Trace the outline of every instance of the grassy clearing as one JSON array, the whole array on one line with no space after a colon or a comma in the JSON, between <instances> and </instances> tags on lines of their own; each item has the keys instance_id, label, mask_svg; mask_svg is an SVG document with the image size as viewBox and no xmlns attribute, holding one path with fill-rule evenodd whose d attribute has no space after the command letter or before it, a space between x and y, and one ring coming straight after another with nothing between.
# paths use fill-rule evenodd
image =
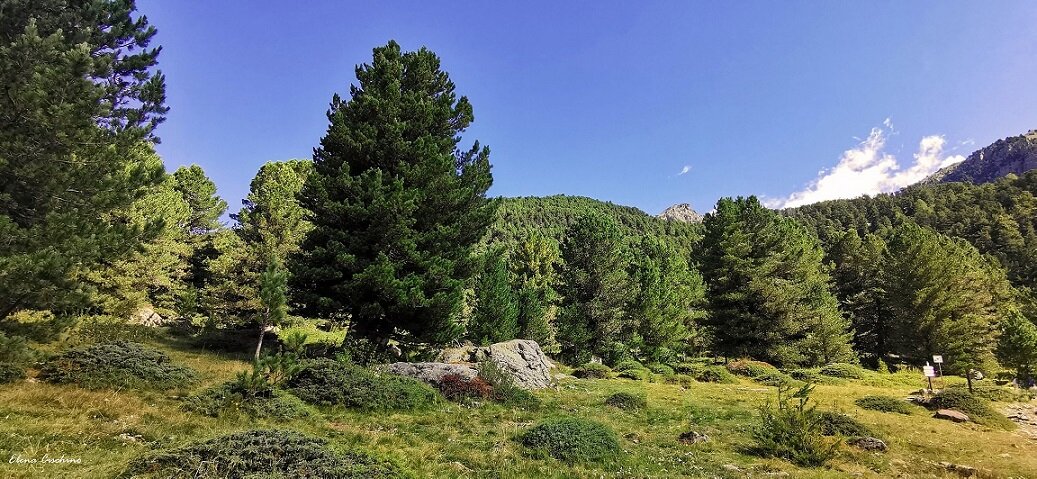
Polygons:
<instances>
[{"instance_id":1,"label":"grassy clearing","mask_svg":"<svg viewBox=\"0 0 1037 479\"><path fill-rule=\"evenodd\" d=\"M183 411L178 393L98 390L25 381L0 386L0 477L21 478L50 477L110 477L122 472L133 459L148 452L254 428L285 428L327 439L331 447L362 450L392 459L419 477L714 477L727 478L760 477L765 473L784 471L797 478L951 477L935 463L943 461L991 470L999 477L1037 477L1037 441L1018 431L1003 431L975 424L959 424L933 419L930 412L918 406L905 415L863 409L854 402L867 394L903 397L923 384L914 372L883 375L865 371L863 379L818 385L812 397L820 403L819 410L839 412L858 420L888 442L890 451L879 454L842 446L836 460L827 468L805 469L777 459L764 459L748 454L752 441L749 431L758 419L758 407L775 398L775 389L741 377L733 383L667 382L621 379L563 379L555 389L538 392L540 408L527 409L486 402L476 407L445 402L423 411L364 412L335 407L320 408L315 416L287 421L236 416L214 418ZM570 463L534 455L517 440L525 431L542 421L573 416L600 422L616 432L622 452L612 461ZM247 357L194 350L176 341L157 339L149 343L167 352L173 360L199 371L200 382L191 393L229 380L248 367ZM647 398L647 408L624 410L603 405L608 397L621 392ZM82 464L42 464L10 463L9 458L40 459L44 458L79 458ZM678 436L689 429L709 435L710 441L693 445L679 443Z\"/></svg>"}]
</instances>

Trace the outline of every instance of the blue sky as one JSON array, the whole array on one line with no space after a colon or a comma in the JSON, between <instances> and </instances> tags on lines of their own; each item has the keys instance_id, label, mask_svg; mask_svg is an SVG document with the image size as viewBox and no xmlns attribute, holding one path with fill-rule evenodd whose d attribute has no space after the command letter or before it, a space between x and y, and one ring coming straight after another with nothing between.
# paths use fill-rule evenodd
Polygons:
<instances>
[{"instance_id":1,"label":"blue sky","mask_svg":"<svg viewBox=\"0 0 1037 479\"><path fill-rule=\"evenodd\" d=\"M325 112L333 92L347 93L357 63L369 62L372 48L395 38L407 50L426 46L438 53L458 88L474 105L476 120L465 136L491 146L495 180L491 195L518 196L558 194L582 195L634 206L654 214L673 203L689 202L707 212L720 196L757 194L776 206L892 189L995 140L1037 128L1037 2L889 1L853 2L355 2L177 1L139 0L139 8L159 30L160 66L167 76L169 118L158 130L163 142L158 148L170 168L195 162L205 168L235 211L258 167L266 161L309 157L327 127Z\"/></svg>"}]
</instances>

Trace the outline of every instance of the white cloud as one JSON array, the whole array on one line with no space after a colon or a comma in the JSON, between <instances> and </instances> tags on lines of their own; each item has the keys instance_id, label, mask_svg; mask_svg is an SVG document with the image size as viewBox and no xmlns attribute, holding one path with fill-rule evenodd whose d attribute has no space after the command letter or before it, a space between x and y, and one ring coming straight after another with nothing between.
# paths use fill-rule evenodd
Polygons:
<instances>
[{"instance_id":1,"label":"white cloud","mask_svg":"<svg viewBox=\"0 0 1037 479\"><path fill-rule=\"evenodd\" d=\"M687 173L691 170L691 166L689 165L685 165L677 175L678 177Z\"/></svg>"},{"instance_id":2,"label":"white cloud","mask_svg":"<svg viewBox=\"0 0 1037 479\"><path fill-rule=\"evenodd\" d=\"M919 143L918 152L913 155L914 161L908 168L903 169L893 154L885 152L886 137L893 132L891 120L887 118L883 123L884 128L873 128L867 138L863 140L854 148L845 151L834 168L819 172L818 177L803 190L794 193L783 199L769 200L770 204L783 208L800 206L821 201L892 192L922 180L941 168L965 160L961 155L948 156L944 154L945 139L939 135L925 136Z\"/></svg>"}]
</instances>

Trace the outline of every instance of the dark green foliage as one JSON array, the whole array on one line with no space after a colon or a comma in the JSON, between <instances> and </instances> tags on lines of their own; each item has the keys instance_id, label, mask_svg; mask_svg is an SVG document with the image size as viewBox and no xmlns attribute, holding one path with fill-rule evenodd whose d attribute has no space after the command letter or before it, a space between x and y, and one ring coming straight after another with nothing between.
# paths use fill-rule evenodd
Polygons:
<instances>
[{"instance_id":1,"label":"dark green foliage","mask_svg":"<svg viewBox=\"0 0 1037 479\"><path fill-rule=\"evenodd\" d=\"M796 380L812 383L820 382L822 378L821 374L818 369L794 369L788 372L789 377Z\"/></svg>"},{"instance_id":2,"label":"dark green foliage","mask_svg":"<svg viewBox=\"0 0 1037 479\"><path fill-rule=\"evenodd\" d=\"M637 410L647 408L647 399L643 396L625 392L619 392L607 397L604 404L626 410Z\"/></svg>"},{"instance_id":3,"label":"dark green foliage","mask_svg":"<svg viewBox=\"0 0 1037 479\"><path fill-rule=\"evenodd\" d=\"M427 49L404 53L395 41L373 50L373 62L356 67L357 84L350 87L350 100L334 95L328 114L330 125L314 155L314 172L310 174L300 196L302 206L312 212L313 227L292 267L294 297L307 314L339 320L348 318L352 334L379 340L399 336L410 341L445 344L462 334L461 311L464 287L469 279L473 247L483 236L493 216L493 205L485 199L492 181L488 150L477 143L470 149L459 149L461 135L474 119L472 106L466 97L458 97L448 74L440 69L440 58Z\"/></svg>"},{"instance_id":4,"label":"dark green foliage","mask_svg":"<svg viewBox=\"0 0 1037 479\"><path fill-rule=\"evenodd\" d=\"M819 370L820 374L825 376L848 379L860 379L863 375L863 369L859 366L846 363L833 363L822 366Z\"/></svg>"},{"instance_id":5,"label":"dark green foliage","mask_svg":"<svg viewBox=\"0 0 1037 479\"><path fill-rule=\"evenodd\" d=\"M826 411L819 414L822 433L827 436L864 437L874 437L875 435L868 427L848 415Z\"/></svg>"},{"instance_id":6,"label":"dark green foliage","mask_svg":"<svg viewBox=\"0 0 1037 479\"><path fill-rule=\"evenodd\" d=\"M617 371L621 371L633 369L644 369L645 367L643 364L635 360L630 359L626 359L618 362L614 365L613 369Z\"/></svg>"},{"instance_id":7,"label":"dark green foliage","mask_svg":"<svg viewBox=\"0 0 1037 479\"><path fill-rule=\"evenodd\" d=\"M134 460L121 477L205 479L301 478L318 479L331 478L384 479L410 477L392 463L358 451L339 452L329 448L325 440L286 430L248 430L173 449L154 453Z\"/></svg>"},{"instance_id":8,"label":"dark green foliage","mask_svg":"<svg viewBox=\"0 0 1037 479\"><path fill-rule=\"evenodd\" d=\"M254 355L254 360L259 360L264 337L267 331L275 327L283 327L288 325L289 319L287 312L287 285L288 273L276 260L272 260L267 267L259 277L259 296L261 307L261 313L258 340Z\"/></svg>"},{"instance_id":9,"label":"dark green foliage","mask_svg":"<svg viewBox=\"0 0 1037 479\"><path fill-rule=\"evenodd\" d=\"M479 364L478 377L488 383L493 390L492 399L497 402L507 405L529 409L537 409L540 405L540 400L531 392L517 385L512 375L495 362L491 360Z\"/></svg>"},{"instance_id":10,"label":"dark green foliage","mask_svg":"<svg viewBox=\"0 0 1037 479\"><path fill-rule=\"evenodd\" d=\"M761 384L769 386L793 386L794 381L791 377L779 371L769 371L758 375L753 376L753 380Z\"/></svg>"},{"instance_id":11,"label":"dark green foliage","mask_svg":"<svg viewBox=\"0 0 1037 479\"><path fill-rule=\"evenodd\" d=\"M724 198L718 202L715 211L705 216L705 233L700 254L701 269L707 285L710 312L708 323L713 340L713 352L730 357L747 356L784 365L815 365L851 359L849 323L838 308L838 302L829 290L830 279L823 262L823 253L816 239L797 223L763 207L755 197L734 199Z\"/></svg>"},{"instance_id":12,"label":"dark green foliage","mask_svg":"<svg viewBox=\"0 0 1037 479\"><path fill-rule=\"evenodd\" d=\"M586 379L605 379L611 377L612 370L607 366L597 363L587 363L582 366L573 372L574 377Z\"/></svg>"},{"instance_id":13,"label":"dark green foliage","mask_svg":"<svg viewBox=\"0 0 1037 479\"><path fill-rule=\"evenodd\" d=\"M558 337L561 344L561 358L573 362L586 362L591 355L608 356L613 343L620 340L626 326L624 322L627 316L627 302L636 292L636 287L630 280L626 270L629 261L628 254L622 243L622 236L614 221L604 216L590 215L579 219L571 226L561 247L562 265L559 275L560 284L559 291L562 296L561 309L558 319Z\"/></svg>"},{"instance_id":14,"label":"dark green foliage","mask_svg":"<svg viewBox=\"0 0 1037 479\"><path fill-rule=\"evenodd\" d=\"M161 351L138 343L123 341L113 341L82 346L70 349L51 359L42 366L39 376L43 380L54 383L72 383L89 388L147 389L164 390L185 387L195 381L197 375L189 368L173 363L167 355Z\"/></svg>"},{"instance_id":15,"label":"dark green foliage","mask_svg":"<svg viewBox=\"0 0 1037 479\"><path fill-rule=\"evenodd\" d=\"M622 378L636 380L645 380L651 378L651 372L646 369L626 369L618 373L617 377Z\"/></svg>"},{"instance_id":16,"label":"dark green foliage","mask_svg":"<svg viewBox=\"0 0 1037 479\"><path fill-rule=\"evenodd\" d=\"M0 364L17 365L23 368L35 359L35 354L24 337L9 335L0 330Z\"/></svg>"},{"instance_id":17,"label":"dark green foliage","mask_svg":"<svg viewBox=\"0 0 1037 479\"><path fill-rule=\"evenodd\" d=\"M973 396L991 401L1000 402L1027 402L1037 397L1037 391L1033 390L1009 386L987 385L974 385L971 392ZM962 384L952 384L947 387L948 390L968 390L966 385Z\"/></svg>"},{"instance_id":18,"label":"dark green foliage","mask_svg":"<svg viewBox=\"0 0 1037 479\"><path fill-rule=\"evenodd\" d=\"M308 406L298 398L289 393L279 390L271 390L268 394L258 395L252 394L238 381L231 381L218 386L207 389L198 394L186 397L182 406L185 410L213 417L220 416L226 414L241 414L251 417L287 420L308 416L312 414Z\"/></svg>"},{"instance_id":19,"label":"dark green foliage","mask_svg":"<svg viewBox=\"0 0 1037 479\"><path fill-rule=\"evenodd\" d=\"M522 239L515 247L510 258L512 270L517 284L518 318L522 338L535 340L547 354L559 353L560 347L557 341L557 328L555 322L557 311L558 294L555 289L556 277L555 269L560 259L558 246L556 242L538 234L533 233Z\"/></svg>"},{"instance_id":20,"label":"dark green foliage","mask_svg":"<svg viewBox=\"0 0 1037 479\"><path fill-rule=\"evenodd\" d=\"M632 299L629 309L630 318L635 334L634 343L640 351L640 356L649 361L670 361L675 351L694 353L700 352L697 321L703 317L705 304L705 291L701 276L689 266L687 256L663 240L655 237L645 237L635 249L632 278L637 287L637 293Z\"/></svg>"},{"instance_id":21,"label":"dark green foliage","mask_svg":"<svg viewBox=\"0 0 1037 479\"><path fill-rule=\"evenodd\" d=\"M325 406L337 405L355 409L380 411L397 410L409 410L426 408L437 403L440 397L437 391L423 382L391 374L376 372L354 365L325 359L306 362L298 373L286 383L292 393L308 403Z\"/></svg>"},{"instance_id":22,"label":"dark green foliage","mask_svg":"<svg viewBox=\"0 0 1037 479\"><path fill-rule=\"evenodd\" d=\"M531 449L535 455L547 455L563 461L573 463L577 462L606 461L616 458L620 452L620 445L616 434L607 426L594 421L572 417L545 421L527 431L519 437L523 445Z\"/></svg>"},{"instance_id":23,"label":"dark green foliage","mask_svg":"<svg viewBox=\"0 0 1037 479\"><path fill-rule=\"evenodd\" d=\"M765 374L771 374L780 372L777 368L772 365L765 362L748 360L746 359L729 362L725 368L733 374L755 378Z\"/></svg>"},{"instance_id":24,"label":"dark green foliage","mask_svg":"<svg viewBox=\"0 0 1037 479\"><path fill-rule=\"evenodd\" d=\"M647 365L647 369L651 371L652 373L667 376L675 374L674 369L667 365L658 363L655 363Z\"/></svg>"},{"instance_id":25,"label":"dark green foliage","mask_svg":"<svg viewBox=\"0 0 1037 479\"><path fill-rule=\"evenodd\" d=\"M865 409L902 414L911 414L913 408L911 404L904 400L888 396L874 395L870 395L856 399L855 404Z\"/></svg>"},{"instance_id":26,"label":"dark green foliage","mask_svg":"<svg viewBox=\"0 0 1037 479\"><path fill-rule=\"evenodd\" d=\"M985 425L1005 429L1013 429L1016 425L991 406L987 400L970 393L966 388L947 388L934 395L925 405L931 409L953 409L967 414L972 421Z\"/></svg>"},{"instance_id":27,"label":"dark green foliage","mask_svg":"<svg viewBox=\"0 0 1037 479\"><path fill-rule=\"evenodd\" d=\"M721 366L703 365L701 367L693 370L688 374L696 380L700 382L723 383L732 383L737 382L736 378L725 368Z\"/></svg>"},{"instance_id":28,"label":"dark green foliage","mask_svg":"<svg viewBox=\"0 0 1037 479\"><path fill-rule=\"evenodd\" d=\"M475 344L486 345L515 339L520 333L518 299L512 289L514 279L508 265L507 259L501 250L487 252L484 270L476 279L474 312L467 326L467 335Z\"/></svg>"},{"instance_id":29,"label":"dark green foliage","mask_svg":"<svg viewBox=\"0 0 1037 479\"><path fill-rule=\"evenodd\" d=\"M786 386L779 387L776 408L769 404L761 408L761 423L751 431L755 444L750 451L759 456L783 458L803 467L815 467L823 465L836 456L839 441L825 440L821 417L814 405L809 403L809 395L813 386L807 385L793 392L791 388Z\"/></svg>"},{"instance_id":30,"label":"dark green foliage","mask_svg":"<svg viewBox=\"0 0 1037 479\"><path fill-rule=\"evenodd\" d=\"M14 382L26 378L26 370L24 366L20 364L0 362L0 384L4 384Z\"/></svg>"},{"instance_id":31,"label":"dark green foliage","mask_svg":"<svg viewBox=\"0 0 1037 479\"><path fill-rule=\"evenodd\" d=\"M891 352L892 332L891 312L885 297L889 292L886 288L883 272L883 264L888 253L885 241L876 235L868 234L863 240L854 229L843 234L828 251L828 256L836 265L833 274L836 294L843 310L847 312L852 321L855 348L865 361L876 366Z\"/></svg>"},{"instance_id":32,"label":"dark green foliage","mask_svg":"<svg viewBox=\"0 0 1037 479\"><path fill-rule=\"evenodd\" d=\"M1012 311L1000 323L1000 334L995 352L998 361L1004 366L1015 369L1015 376L1022 387L1032 384L1037 368L1037 326L1017 311Z\"/></svg>"}]
</instances>

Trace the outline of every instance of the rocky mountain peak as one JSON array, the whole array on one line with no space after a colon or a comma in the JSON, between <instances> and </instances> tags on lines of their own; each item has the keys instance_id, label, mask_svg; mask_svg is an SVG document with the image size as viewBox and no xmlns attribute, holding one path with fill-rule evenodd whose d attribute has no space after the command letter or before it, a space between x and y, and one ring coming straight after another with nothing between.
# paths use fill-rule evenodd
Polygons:
<instances>
[{"instance_id":1,"label":"rocky mountain peak","mask_svg":"<svg viewBox=\"0 0 1037 479\"><path fill-rule=\"evenodd\" d=\"M692 223L702 222L703 216L694 210L690 204L686 203L682 203L680 204L676 204L669 207L657 216L661 219Z\"/></svg>"}]
</instances>

